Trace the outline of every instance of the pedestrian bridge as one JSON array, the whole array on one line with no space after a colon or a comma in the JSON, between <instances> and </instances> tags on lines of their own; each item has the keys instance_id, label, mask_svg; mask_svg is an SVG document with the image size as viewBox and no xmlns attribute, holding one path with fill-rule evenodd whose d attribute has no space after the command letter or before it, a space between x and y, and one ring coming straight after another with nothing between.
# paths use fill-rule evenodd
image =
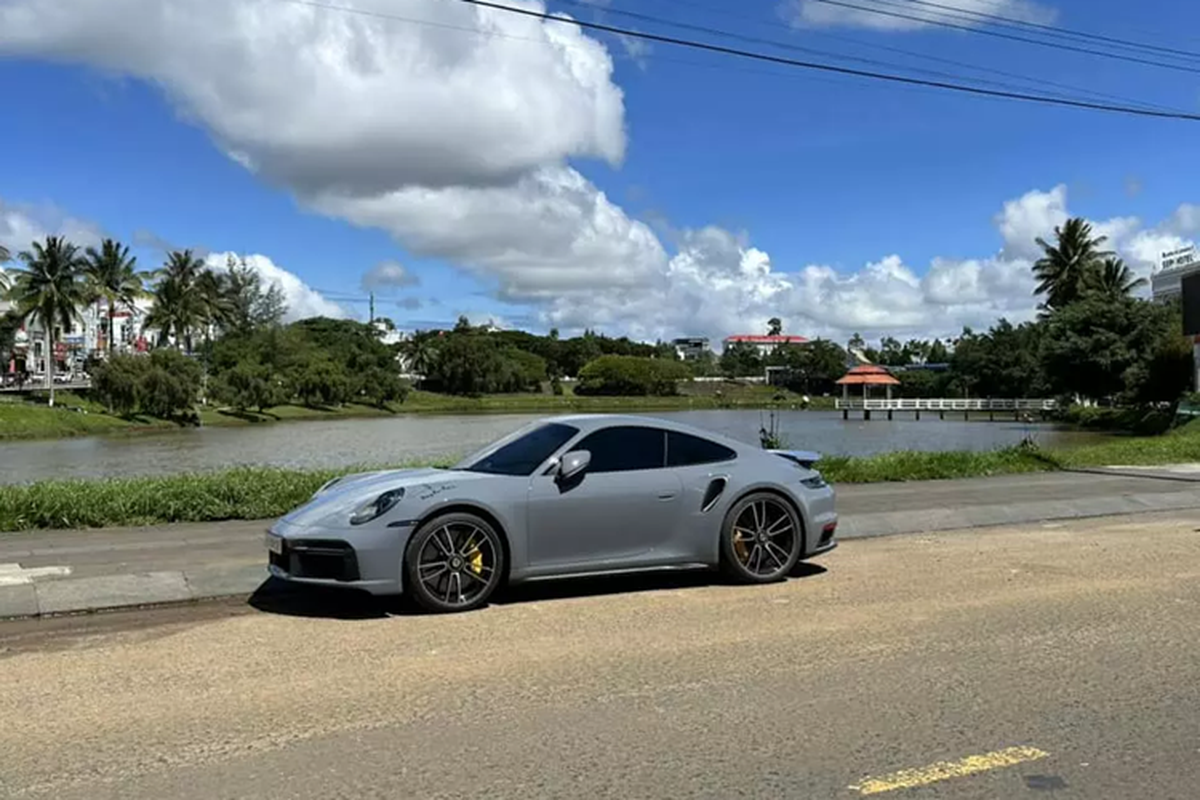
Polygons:
<instances>
[{"instance_id":1,"label":"pedestrian bridge","mask_svg":"<svg viewBox=\"0 0 1200 800\"><path fill-rule=\"evenodd\" d=\"M850 411L861 411L866 419L870 419L872 412L886 412L888 419L892 419L895 412L912 412L917 420L923 412L937 413L943 420L947 412L963 414L966 419L973 412L989 413L989 419L994 419L997 413L1017 419L1035 414L1043 416L1059 407L1054 399L1002 399L980 398L921 398L861 399L836 399L836 409L843 411L843 417L848 419Z\"/></svg>"}]
</instances>

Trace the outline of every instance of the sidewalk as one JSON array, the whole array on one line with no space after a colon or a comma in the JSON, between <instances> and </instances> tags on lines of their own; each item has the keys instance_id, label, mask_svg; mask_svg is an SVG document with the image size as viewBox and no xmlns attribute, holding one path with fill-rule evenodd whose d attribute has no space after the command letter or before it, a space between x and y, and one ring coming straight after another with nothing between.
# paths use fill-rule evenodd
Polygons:
<instances>
[{"instance_id":1,"label":"sidewalk","mask_svg":"<svg viewBox=\"0 0 1200 800\"><path fill-rule=\"evenodd\" d=\"M268 580L262 538L269 521L239 521L132 528L0 534L0 618L40 616L252 594ZM1077 473L1048 473L965 480L839 486L840 538L845 539L1128 514L1200 509L1200 470L1157 469L1155 478L1128 469Z\"/></svg>"}]
</instances>

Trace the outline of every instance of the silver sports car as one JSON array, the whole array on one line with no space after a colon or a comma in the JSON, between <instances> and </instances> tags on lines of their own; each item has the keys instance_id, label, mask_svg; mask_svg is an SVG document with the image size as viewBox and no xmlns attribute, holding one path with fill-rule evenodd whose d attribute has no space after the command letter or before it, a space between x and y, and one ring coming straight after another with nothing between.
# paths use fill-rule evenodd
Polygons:
<instances>
[{"instance_id":1,"label":"silver sports car","mask_svg":"<svg viewBox=\"0 0 1200 800\"><path fill-rule=\"evenodd\" d=\"M377 594L409 593L421 606L434 611L460 611L482 606L501 584L538 579L688 567L719 567L740 582L761 583L785 579L797 562L834 549L837 520L834 491L811 465L816 456L795 452L765 450L684 425L638 416L580 415L544 419L528 425L446 469L405 469L350 475L327 483L305 504L278 520L267 534L270 573L279 578L302 583L351 587Z\"/></svg>"}]
</instances>

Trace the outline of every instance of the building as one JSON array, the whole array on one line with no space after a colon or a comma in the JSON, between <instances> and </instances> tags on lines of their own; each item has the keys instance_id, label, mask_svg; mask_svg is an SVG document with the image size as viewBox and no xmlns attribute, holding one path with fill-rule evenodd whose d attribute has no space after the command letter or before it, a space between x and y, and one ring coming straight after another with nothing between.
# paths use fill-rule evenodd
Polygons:
<instances>
[{"instance_id":1,"label":"building","mask_svg":"<svg viewBox=\"0 0 1200 800\"><path fill-rule=\"evenodd\" d=\"M1160 261L1160 269L1151 276L1152 298L1157 301L1166 301L1181 296L1182 288L1182 281L1184 277L1200 273L1200 254L1194 245L1162 254Z\"/></svg>"},{"instance_id":2,"label":"building","mask_svg":"<svg viewBox=\"0 0 1200 800\"><path fill-rule=\"evenodd\" d=\"M780 346L801 346L806 344L810 341L803 336L783 335L733 335L724 339L724 344L726 348L736 344L748 345L756 348L761 356L767 356Z\"/></svg>"},{"instance_id":3,"label":"building","mask_svg":"<svg viewBox=\"0 0 1200 800\"><path fill-rule=\"evenodd\" d=\"M709 339L706 337L685 337L671 340L678 356L682 360L695 360L701 358L709 349Z\"/></svg>"}]
</instances>

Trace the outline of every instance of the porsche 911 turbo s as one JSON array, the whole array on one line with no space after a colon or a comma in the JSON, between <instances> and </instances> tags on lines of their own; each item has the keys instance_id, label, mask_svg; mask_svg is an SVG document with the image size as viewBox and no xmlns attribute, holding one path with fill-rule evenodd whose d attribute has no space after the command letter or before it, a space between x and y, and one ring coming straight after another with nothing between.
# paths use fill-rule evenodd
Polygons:
<instances>
[{"instance_id":1,"label":"porsche 911 turbo s","mask_svg":"<svg viewBox=\"0 0 1200 800\"><path fill-rule=\"evenodd\" d=\"M595 414L554 417L532 422L448 468L404 469L351 474L328 482L310 500L272 524L266 536L270 574L292 582L356 588L380 595L407 593L424 608L441 613L481 607L501 585L533 580L659 569L718 568L742 583L763 583L784 580L798 562L836 548L835 492L812 465L818 456L799 452L766 450L679 423L645 417Z\"/></svg>"}]
</instances>

